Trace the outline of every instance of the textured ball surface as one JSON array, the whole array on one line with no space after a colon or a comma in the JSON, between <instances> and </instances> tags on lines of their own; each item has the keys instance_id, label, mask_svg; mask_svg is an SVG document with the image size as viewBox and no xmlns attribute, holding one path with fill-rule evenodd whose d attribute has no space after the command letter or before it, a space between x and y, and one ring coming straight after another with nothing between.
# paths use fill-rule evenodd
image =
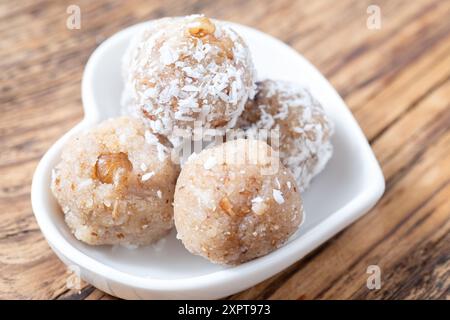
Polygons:
<instances>
[{"instance_id":1,"label":"textured ball surface","mask_svg":"<svg viewBox=\"0 0 450 320\"><path fill-rule=\"evenodd\" d=\"M174 215L178 236L188 250L194 254L202 256L215 263L224 264L238 264L264 255L278 248L296 231L303 218L303 210L301 198L293 176L280 162L278 158L274 156L273 151L264 141L239 139L234 141L230 141L218 146L203 150L200 154L191 156L185 164L177 181L174 204Z\"/></svg>"},{"instance_id":2,"label":"textured ball surface","mask_svg":"<svg viewBox=\"0 0 450 320\"><path fill-rule=\"evenodd\" d=\"M280 153L281 162L293 173L301 192L306 189L314 176L321 172L332 155L333 148L330 140L333 133L333 125L320 104L306 89L294 83L282 81L265 80L257 84L257 93L254 99L247 102L245 109L238 121L237 127L245 130L247 135L254 138L258 138L258 134L261 134L261 128L268 131L278 129L278 141L270 141L271 146Z\"/></svg>"},{"instance_id":3,"label":"textured ball surface","mask_svg":"<svg viewBox=\"0 0 450 320\"><path fill-rule=\"evenodd\" d=\"M170 160L169 149L160 142L156 136L146 129L140 120L123 117L116 119L108 120L76 136L65 146L60 163L54 167L51 188L65 215L65 220L77 239L92 245L110 244L139 245L149 244L161 238L173 227L173 209L172 205L175 185L180 168Z\"/></svg>"},{"instance_id":4,"label":"textured ball surface","mask_svg":"<svg viewBox=\"0 0 450 320\"><path fill-rule=\"evenodd\" d=\"M199 14L185 17L166 18L155 21L133 40L123 60L123 72L125 80L125 90L121 101L125 111L144 119L154 132L168 136L175 146L181 133L173 132L179 130L188 134L194 126L216 129L233 127L247 100L254 96L255 85L254 81L255 73L249 50L243 40L227 23L209 19Z\"/></svg>"}]
</instances>

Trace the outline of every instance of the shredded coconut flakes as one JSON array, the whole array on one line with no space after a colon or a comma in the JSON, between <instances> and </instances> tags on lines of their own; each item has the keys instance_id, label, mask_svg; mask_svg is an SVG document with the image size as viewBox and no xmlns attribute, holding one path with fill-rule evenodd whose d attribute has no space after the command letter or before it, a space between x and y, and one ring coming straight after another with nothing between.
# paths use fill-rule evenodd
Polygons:
<instances>
[{"instance_id":1,"label":"shredded coconut flakes","mask_svg":"<svg viewBox=\"0 0 450 320\"><path fill-rule=\"evenodd\" d=\"M153 172L149 172L147 173L143 175L142 174L141 180L144 182L148 180L152 177L153 177L155 173Z\"/></svg>"},{"instance_id":2,"label":"shredded coconut flakes","mask_svg":"<svg viewBox=\"0 0 450 320\"><path fill-rule=\"evenodd\" d=\"M216 165L216 159L213 157L209 157L205 162L203 166L205 170L208 170L212 168Z\"/></svg>"},{"instance_id":3,"label":"shredded coconut flakes","mask_svg":"<svg viewBox=\"0 0 450 320\"><path fill-rule=\"evenodd\" d=\"M273 197L275 201L279 204L283 204L285 201L283 195L283 194L280 190L274 189L273 190Z\"/></svg>"}]
</instances>

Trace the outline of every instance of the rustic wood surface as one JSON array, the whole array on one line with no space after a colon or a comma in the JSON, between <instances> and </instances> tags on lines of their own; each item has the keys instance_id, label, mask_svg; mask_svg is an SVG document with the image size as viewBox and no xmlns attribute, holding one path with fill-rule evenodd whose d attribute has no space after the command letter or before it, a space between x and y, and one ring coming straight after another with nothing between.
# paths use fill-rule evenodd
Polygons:
<instances>
[{"instance_id":1,"label":"rustic wood surface","mask_svg":"<svg viewBox=\"0 0 450 320\"><path fill-rule=\"evenodd\" d=\"M39 159L55 140L82 119L80 84L83 68L90 54L103 40L126 26L148 19L201 12L214 17L234 21L254 27L283 40L301 53L321 70L342 95L364 131L382 167L387 183L385 195L371 212L300 261L281 273L245 291L229 298L234 299L450 299L450 1L402 0L278 1L240 0L224 1L80 1L0 1L0 147L0 299L111 299L108 295L86 284L79 293L66 288L67 270L50 249L35 222L30 203L30 186L33 172ZM75 3L81 7L81 30L66 29L66 7ZM366 268L371 264L379 265L382 272L381 290L368 290ZM367 7L374 2L381 8L381 27L378 31L367 28Z\"/></svg>"}]
</instances>

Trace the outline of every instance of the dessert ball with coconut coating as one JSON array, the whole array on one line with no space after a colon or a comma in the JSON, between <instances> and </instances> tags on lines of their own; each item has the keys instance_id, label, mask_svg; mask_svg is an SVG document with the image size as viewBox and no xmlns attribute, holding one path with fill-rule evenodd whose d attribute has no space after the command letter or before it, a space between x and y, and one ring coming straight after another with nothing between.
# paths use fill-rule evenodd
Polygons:
<instances>
[{"instance_id":1,"label":"dessert ball with coconut coating","mask_svg":"<svg viewBox=\"0 0 450 320\"><path fill-rule=\"evenodd\" d=\"M179 169L170 159L168 148L137 119L123 117L105 121L93 128L79 134L68 143L63 150L61 160L54 169L51 188L64 213L66 222L77 239L92 245L110 244L141 245L152 243L167 234L173 226L173 196Z\"/></svg>"},{"instance_id":2,"label":"dessert ball with coconut coating","mask_svg":"<svg viewBox=\"0 0 450 320\"><path fill-rule=\"evenodd\" d=\"M306 89L295 83L284 81L265 80L257 84L257 93L254 99L247 102L245 109L238 121L237 127L244 129L247 135L255 138L262 137L266 138L261 129L268 131L276 129L278 133L278 141L270 141L271 146L279 151L282 162L294 175L301 192L309 186L311 179L321 171L331 157L333 148L330 140L333 133L333 125L320 104Z\"/></svg>"},{"instance_id":3,"label":"dessert ball with coconut coating","mask_svg":"<svg viewBox=\"0 0 450 320\"><path fill-rule=\"evenodd\" d=\"M174 218L179 238L190 252L203 257L215 263L235 265L265 255L283 244L297 229L303 218L303 210L301 197L292 174L282 165L273 150L264 141L238 139L204 150L198 154L193 154L184 165L176 186L174 205Z\"/></svg>"},{"instance_id":4,"label":"dessert ball with coconut coating","mask_svg":"<svg viewBox=\"0 0 450 320\"><path fill-rule=\"evenodd\" d=\"M142 117L155 133L162 134L170 138L175 146L181 133L173 131L189 132L196 125L213 129L233 127L247 100L254 96L255 86L254 80L255 74L249 50L243 40L227 23L210 19L202 15L193 15L185 17L167 18L154 21L133 40L123 60L123 71L125 86L122 102L125 112Z\"/></svg>"}]
</instances>

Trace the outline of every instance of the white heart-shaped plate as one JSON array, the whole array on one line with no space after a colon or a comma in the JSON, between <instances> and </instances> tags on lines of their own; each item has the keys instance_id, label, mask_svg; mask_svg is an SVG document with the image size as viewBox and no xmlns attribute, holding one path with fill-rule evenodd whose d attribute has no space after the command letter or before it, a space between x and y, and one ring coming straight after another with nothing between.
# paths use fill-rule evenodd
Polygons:
<instances>
[{"instance_id":1,"label":"white heart-shaped plate","mask_svg":"<svg viewBox=\"0 0 450 320\"><path fill-rule=\"evenodd\" d=\"M297 233L291 237L287 244L268 255L235 267L227 267L215 265L200 257L190 254L176 238L174 231L156 245L132 249L113 246L88 246L75 239L64 222L63 216L50 190L51 172L59 160L62 147L71 135L100 121L118 115L123 84L121 76L121 58L133 34L147 23L143 23L128 28L114 35L97 48L86 65L82 83L82 98L85 115L84 120L57 141L42 158L34 174L32 188L32 207L39 225L50 246L63 262L80 274L82 278L96 287L114 296L130 299L209 299L220 298L248 288L279 272L307 254L368 211L383 194L385 184L381 170L361 130L340 96L314 66L287 45L259 31L237 24L232 25L249 45L259 78L283 79L299 82L307 86L324 107L335 124L335 133L333 137L334 155L323 172L315 178L311 186L303 196L306 215L306 221Z\"/></svg>"}]
</instances>

